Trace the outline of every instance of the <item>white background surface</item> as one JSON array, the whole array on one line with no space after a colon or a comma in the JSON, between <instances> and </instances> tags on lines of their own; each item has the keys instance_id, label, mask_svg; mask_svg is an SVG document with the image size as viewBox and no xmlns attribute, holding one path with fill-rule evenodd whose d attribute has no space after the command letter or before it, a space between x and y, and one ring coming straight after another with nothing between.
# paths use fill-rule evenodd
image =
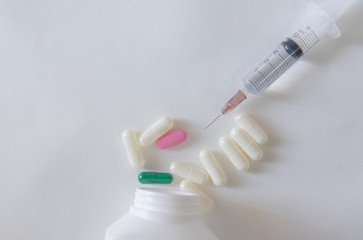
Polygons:
<instances>
[{"instance_id":1,"label":"white background surface","mask_svg":"<svg viewBox=\"0 0 363 240\"><path fill-rule=\"evenodd\" d=\"M145 150L147 169L167 171L170 162L176 160L200 164L198 158L199 149L206 147L214 151L228 177L227 186L218 188L209 184L203 189L214 198L216 206L214 211L204 216L207 223L221 239L362 239L363 223L362 100L363 52L362 4L339 22L343 35L340 39L322 41L297 64L260 97L252 97L234 112L219 120L205 132L203 127L218 114L219 109L242 85L241 78L280 42L293 31L304 1L275 0L237 1L106 1L88 0L40 1L4 1L0 2L0 190L0 239L102 239L105 228L128 210L137 182L138 171L133 170L127 162L120 135L122 129L131 128L140 133L162 116L169 115L175 119L175 127L185 129L190 137L184 144L169 150L159 150L154 146ZM269 134L269 142L263 146L265 156L261 162L251 164L250 172L242 173L236 171L217 147L219 137L229 134L235 113L242 110L250 113ZM173 188L177 188L181 179L176 177Z\"/></svg>"}]
</instances>

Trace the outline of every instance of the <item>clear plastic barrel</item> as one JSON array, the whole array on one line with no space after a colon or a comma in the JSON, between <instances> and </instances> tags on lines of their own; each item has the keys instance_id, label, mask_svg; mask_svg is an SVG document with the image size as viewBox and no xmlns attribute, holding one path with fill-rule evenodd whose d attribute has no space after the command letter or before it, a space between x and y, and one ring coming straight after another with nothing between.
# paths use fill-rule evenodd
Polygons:
<instances>
[{"instance_id":1,"label":"clear plastic barrel","mask_svg":"<svg viewBox=\"0 0 363 240\"><path fill-rule=\"evenodd\" d=\"M301 49L295 42L290 39L283 42L268 56L256 67L251 71L247 74L243 80L244 84L244 89L249 93L256 95L260 95L281 75L289 68L301 57L303 53Z\"/></svg>"},{"instance_id":2,"label":"clear plastic barrel","mask_svg":"<svg viewBox=\"0 0 363 240\"><path fill-rule=\"evenodd\" d=\"M329 36L332 38L338 38L341 34L334 21L340 18L341 15L357 2L356 0L348 0L346 1L342 1L338 9L328 9L331 16L318 6L312 3L307 6L307 15L303 23L298 27L297 31L290 36L287 40L283 42L253 70L249 72L243 80L245 91L255 95L260 95L281 75L297 61L300 57L314 46L322 37Z\"/></svg>"}]
</instances>

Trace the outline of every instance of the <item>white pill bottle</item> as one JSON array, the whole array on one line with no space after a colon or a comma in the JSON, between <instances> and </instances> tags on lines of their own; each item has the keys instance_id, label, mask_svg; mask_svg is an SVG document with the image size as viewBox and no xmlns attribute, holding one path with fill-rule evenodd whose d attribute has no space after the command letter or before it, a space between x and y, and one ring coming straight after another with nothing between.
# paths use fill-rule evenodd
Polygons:
<instances>
[{"instance_id":1,"label":"white pill bottle","mask_svg":"<svg viewBox=\"0 0 363 240\"><path fill-rule=\"evenodd\" d=\"M149 188L137 188L135 195L135 200L128 213L127 213L114 223L107 228L106 233L105 240L139 240L143 239L152 240L170 239L177 240L219 240L202 220L199 208L199 196L183 192L160 189Z\"/></svg>"}]
</instances>

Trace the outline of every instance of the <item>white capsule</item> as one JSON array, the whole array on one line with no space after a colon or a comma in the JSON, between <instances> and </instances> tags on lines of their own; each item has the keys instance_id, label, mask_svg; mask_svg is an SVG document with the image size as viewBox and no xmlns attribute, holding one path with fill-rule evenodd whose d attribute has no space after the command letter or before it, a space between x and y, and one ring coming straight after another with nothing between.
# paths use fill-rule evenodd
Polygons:
<instances>
[{"instance_id":1,"label":"white capsule","mask_svg":"<svg viewBox=\"0 0 363 240\"><path fill-rule=\"evenodd\" d=\"M249 157L253 160L261 160L263 156L263 152L261 148L253 141L251 137L250 137L242 130L240 128L236 127L231 130L231 135L233 139Z\"/></svg>"},{"instance_id":2,"label":"white capsule","mask_svg":"<svg viewBox=\"0 0 363 240\"><path fill-rule=\"evenodd\" d=\"M263 144L267 142L268 137L266 133L261 128L247 113L239 113L235 118L235 122L236 122L238 127L239 127L248 133L249 135L255 142L259 144Z\"/></svg>"},{"instance_id":3,"label":"white capsule","mask_svg":"<svg viewBox=\"0 0 363 240\"><path fill-rule=\"evenodd\" d=\"M193 165L176 161L171 163L170 167L170 171L176 175L177 175L198 184L204 184L208 182L208 176L207 172L203 169Z\"/></svg>"},{"instance_id":4,"label":"white capsule","mask_svg":"<svg viewBox=\"0 0 363 240\"><path fill-rule=\"evenodd\" d=\"M145 147L148 146L154 142L163 135L169 130L173 127L173 120L169 117L163 117L156 122L149 128L140 135L139 140L140 144Z\"/></svg>"},{"instance_id":5,"label":"white capsule","mask_svg":"<svg viewBox=\"0 0 363 240\"><path fill-rule=\"evenodd\" d=\"M237 170L241 171L245 171L248 170L249 166L249 162L246 155L245 157L245 155L239 148L233 140L228 137L223 137L219 139L219 144L223 151L227 156L229 160L230 160Z\"/></svg>"},{"instance_id":6,"label":"white capsule","mask_svg":"<svg viewBox=\"0 0 363 240\"><path fill-rule=\"evenodd\" d=\"M135 168L142 168L145 164L145 162L141 147L140 146L137 138L135 134L132 130L128 129L123 132L122 136L125 148L131 165Z\"/></svg>"},{"instance_id":7,"label":"white capsule","mask_svg":"<svg viewBox=\"0 0 363 240\"><path fill-rule=\"evenodd\" d=\"M200 152L199 157L201 161L208 173L213 182L215 186L221 186L225 184L226 182L226 177L222 169L215 158L215 157L212 152L206 149L204 149Z\"/></svg>"},{"instance_id":8,"label":"white capsule","mask_svg":"<svg viewBox=\"0 0 363 240\"><path fill-rule=\"evenodd\" d=\"M183 180L180 185L180 190L184 192L187 192L196 194L200 196L200 210L206 212L211 211L214 207L214 201L207 195L202 191L194 184L191 182L187 180Z\"/></svg>"}]
</instances>

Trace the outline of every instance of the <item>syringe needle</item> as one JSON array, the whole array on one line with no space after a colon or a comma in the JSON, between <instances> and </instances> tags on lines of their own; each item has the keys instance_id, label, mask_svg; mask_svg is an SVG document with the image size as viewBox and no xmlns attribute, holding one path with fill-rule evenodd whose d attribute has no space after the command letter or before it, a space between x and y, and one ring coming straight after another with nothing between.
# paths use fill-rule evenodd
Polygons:
<instances>
[{"instance_id":1,"label":"syringe needle","mask_svg":"<svg viewBox=\"0 0 363 240\"><path fill-rule=\"evenodd\" d=\"M222 114L221 112L214 120L205 127L205 130L217 120Z\"/></svg>"},{"instance_id":2,"label":"syringe needle","mask_svg":"<svg viewBox=\"0 0 363 240\"><path fill-rule=\"evenodd\" d=\"M233 109L243 101L247 98L245 94L241 91L239 90L225 105L221 110L219 115L209 124L205 127L205 130L217 120L220 116L225 114L232 110Z\"/></svg>"}]
</instances>

